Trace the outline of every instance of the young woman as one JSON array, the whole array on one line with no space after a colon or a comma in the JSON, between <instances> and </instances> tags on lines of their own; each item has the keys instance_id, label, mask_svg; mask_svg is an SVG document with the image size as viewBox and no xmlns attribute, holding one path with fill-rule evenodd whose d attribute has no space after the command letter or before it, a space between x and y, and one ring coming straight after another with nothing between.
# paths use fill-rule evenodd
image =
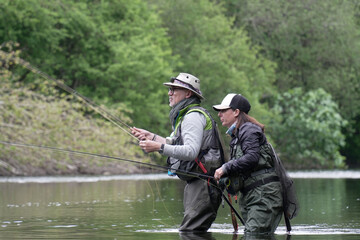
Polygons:
<instances>
[{"instance_id":1,"label":"young woman","mask_svg":"<svg viewBox=\"0 0 360 240\"><path fill-rule=\"evenodd\" d=\"M280 222L283 211L282 202L281 185L278 177L275 172L274 165L270 157L266 157L266 147L268 147L266 137L264 133L264 125L260 123L254 118L248 115L251 106L247 99L239 94L228 94L219 105L214 105L213 108L217 111L223 126L229 127L227 132L232 138L230 144L230 160L215 171L214 177L218 181L221 177L230 176L239 176L243 182L243 186L241 190L240 209L245 222L245 234L249 233L254 234L273 234Z\"/></svg>"}]
</instances>

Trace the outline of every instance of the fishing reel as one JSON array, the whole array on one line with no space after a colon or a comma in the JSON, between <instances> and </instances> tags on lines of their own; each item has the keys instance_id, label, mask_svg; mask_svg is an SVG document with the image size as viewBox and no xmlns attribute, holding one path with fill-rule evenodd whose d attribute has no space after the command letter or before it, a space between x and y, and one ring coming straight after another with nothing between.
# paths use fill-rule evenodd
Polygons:
<instances>
[{"instance_id":1,"label":"fishing reel","mask_svg":"<svg viewBox=\"0 0 360 240\"><path fill-rule=\"evenodd\" d=\"M219 180L219 186L222 191L223 191L226 189L227 192L233 196L237 196L240 191L243 187L243 180L242 176L233 176L229 177L224 177Z\"/></svg>"}]
</instances>

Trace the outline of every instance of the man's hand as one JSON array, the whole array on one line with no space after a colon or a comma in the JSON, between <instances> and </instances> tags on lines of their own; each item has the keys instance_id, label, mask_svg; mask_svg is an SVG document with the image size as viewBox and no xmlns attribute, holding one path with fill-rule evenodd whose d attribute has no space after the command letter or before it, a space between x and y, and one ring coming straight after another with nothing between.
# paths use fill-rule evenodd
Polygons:
<instances>
[{"instance_id":1,"label":"man's hand","mask_svg":"<svg viewBox=\"0 0 360 240\"><path fill-rule=\"evenodd\" d=\"M159 151L161 147L161 143L149 140L143 140L145 141L141 141L140 140L139 145L144 151L148 153L150 152Z\"/></svg>"},{"instance_id":2,"label":"man's hand","mask_svg":"<svg viewBox=\"0 0 360 240\"><path fill-rule=\"evenodd\" d=\"M144 129L133 127L129 129L132 131L131 132L138 140L143 141L148 140L152 140L154 137L156 135Z\"/></svg>"}]
</instances>

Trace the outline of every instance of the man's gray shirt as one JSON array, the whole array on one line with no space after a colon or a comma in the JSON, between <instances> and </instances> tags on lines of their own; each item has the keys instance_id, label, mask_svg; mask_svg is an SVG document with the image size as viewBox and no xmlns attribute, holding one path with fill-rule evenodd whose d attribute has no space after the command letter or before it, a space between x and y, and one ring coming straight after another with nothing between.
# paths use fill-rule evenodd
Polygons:
<instances>
[{"instance_id":1,"label":"man's gray shirt","mask_svg":"<svg viewBox=\"0 0 360 240\"><path fill-rule=\"evenodd\" d=\"M205 116L201 113L197 112L192 112L185 115L182 121L181 126L181 136L183 140L183 145L175 145L165 144L163 154L177 159L188 161L195 160L200 152L201 147L204 133L204 129L206 125L206 120Z\"/></svg>"}]
</instances>

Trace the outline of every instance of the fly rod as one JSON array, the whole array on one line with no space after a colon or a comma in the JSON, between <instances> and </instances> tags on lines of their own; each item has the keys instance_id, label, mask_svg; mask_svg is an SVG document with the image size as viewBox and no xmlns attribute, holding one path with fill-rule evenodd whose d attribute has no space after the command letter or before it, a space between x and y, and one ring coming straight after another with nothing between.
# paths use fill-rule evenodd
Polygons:
<instances>
[{"instance_id":1,"label":"fly rod","mask_svg":"<svg viewBox=\"0 0 360 240\"><path fill-rule=\"evenodd\" d=\"M151 168L170 170L175 170L181 174L196 177L202 180L210 179L214 179L214 177L209 175L193 172L186 171L179 169L173 169L168 167L155 164L141 162L124 158L117 157L100 154L91 153L80 151L64 149L54 147L46 146L42 146L30 144L18 143L2 141L0 141L0 144L13 146L17 147L38 148L51 150L68 153L75 154L85 155L94 157L103 158L121 161L133 163L147 166ZM222 194L223 199L225 200L232 210L239 219L243 225L245 224L243 220L240 215L233 206L232 204L227 198L220 187L214 184L212 184L212 185L220 190Z\"/></svg>"},{"instance_id":2,"label":"fly rod","mask_svg":"<svg viewBox=\"0 0 360 240\"><path fill-rule=\"evenodd\" d=\"M36 67L35 67L28 62L19 57L15 57L1 50L0 49L0 53L10 57L12 59L19 64L34 73L41 76L45 79L53 81L60 88L76 97L80 100L84 102L96 112L117 126L124 131L134 139L138 140L128 129L132 128L118 117L110 113L106 110L95 103L88 98L82 95L75 90L65 84L59 80L56 79L41 71ZM140 164L145 165L149 167L160 168L168 170L170 169L167 167L154 164L140 162L123 158L108 156L104 155L71 150L62 149L53 147L43 146L39 146L28 144L12 143L8 142L0 141L1 144L4 144L22 147L27 147L48 149L76 154L80 154L103 158L118 160ZM183 171L179 169L176 169L177 172L181 172L181 174L187 174L196 177L201 178L214 179L214 176L206 175L198 173ZM238 218L244 224L243 220L232 205L232 204L226 197L222 191L222 197L227 203Z\"/></svg>"},{"instance_id":3,"label":"fly rod","mask_svg":"<svg viewBox=\"0 0 360 240\"><path fill-rule=\"evenodd\" d=\"M130 126L123 121L118 117L113 114L112 114L105 109L98 105L94 102L88 98L82 95L72 88L65 84L61 81L54 78L43 72L36 67L35 67L28 62L19 57L15 57L1 50L0 49L0 53L5 55L12 59L17 63L25 68L38 75L39 75L45 79L53 81L58 87L71 94L78 98L80 100L84 102L91 108L105 118L117 126L128 134L133 138L137 140L137 138L131 134L131 132L127 129L130 129Z\"/></svg>"},{"instance_id":4,"label":"fly rod","mask_svg":"<svg viewBox=\"0 0 360 240\"><path fill-rule=\"evenodd\" d=\"M142 162L119 157L111 156L100 154L86 152L73 150L58 148L54 147L37 145L21 143L8 142L4 141L0 141L0 144L13 146L18 147L36 148L52 150L56 151L69 153L74 154L84 155L101 158L109 159L127 162L143 165L147 166L151 168L161 169L170 170L175 170L185 175L189 175L201 178L215 178L212 176L198 173L194 172L190 172L178 169L172 169L166 166L157 165L157 164L146 163Z\"/></svg>"}]
</instances>

